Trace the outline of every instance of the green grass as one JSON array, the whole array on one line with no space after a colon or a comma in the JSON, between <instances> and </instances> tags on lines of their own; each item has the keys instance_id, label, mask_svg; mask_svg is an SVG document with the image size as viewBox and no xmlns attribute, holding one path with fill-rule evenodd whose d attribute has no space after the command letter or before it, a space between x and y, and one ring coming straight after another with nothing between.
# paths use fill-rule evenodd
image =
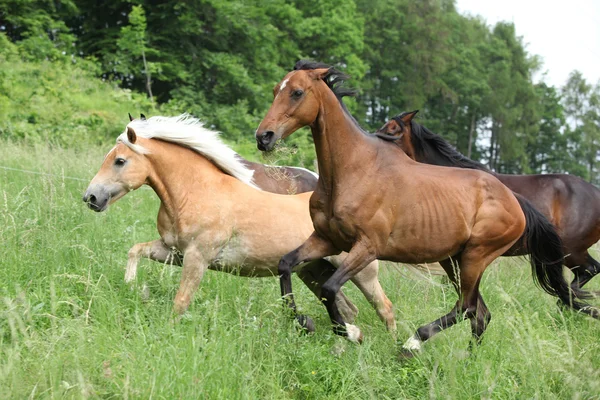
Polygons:
<instances>
[{"instance_id":1,"label":"green grass","mask_svg":"<svg viewBox=\"0 0 600 400\"><path fill-rule=\"evenodd\" d=\"M420 398L581 399L598 398L600 391L600 324L595 320L556 308L555 300L534 286L528 266L522 259L505 259L490 266L481 287L493 317L482 345L469 355L466 351L470 334L468 321L442 333L426 344L422 357L407 364L397 363L395 342L356 289L348 286L347 292L361 310L357 322L367 337L362 346L351 345L331 333L325 310L295 277L294 283L300 308L316 319L317 333L310 336L299 335L282 310L277 279L249 279L208 271L185 318L178 324L171 323L171 309L180 274L179 268L143 261L136 285L132 289L123 282L127 250L135 243L157 238L155 223L158 202L151 190L137 190L100 215L86 209L80 198L108 148L93 148L81 151L0 142L0 166L42 171L57 176L42 176L0 169L0 398L161 398L386 399ZM401 342L418 326L431 321L450 310L456 298L453 291L415 278L402 267L386 265L380 279L396 308ZM598 277L589 287L600 289Z\"/></svg>"}]
</instances>

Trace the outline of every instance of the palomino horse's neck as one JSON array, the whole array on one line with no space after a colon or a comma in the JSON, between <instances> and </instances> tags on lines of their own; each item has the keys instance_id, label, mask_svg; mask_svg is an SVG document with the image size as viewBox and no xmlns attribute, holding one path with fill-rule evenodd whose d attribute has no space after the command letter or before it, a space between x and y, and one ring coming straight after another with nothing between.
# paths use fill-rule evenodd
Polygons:
<instances>
[{"instance_id":1,"label":"palomino horse's neck","mask_svg":"<svg viewBox=\"0 0 600 400\"><path fill-rule=\"evenodd\" d=\"M149 140L147 146L151 152L146 156L152 165L152 171L149 176L147 183L155 192L160 199L165 210L172 221L176 221L181 211L185 208L185 203L189 201L188 194L191 190L190 184L195 185L201 185L207 187L218 183L223 174L215 165L204 157L187 148L172 143L155 140ZM204 196L192 199L195 203L203 202Z\"/></svg>"},{"instance_id":2,"label":"palomino horse's neck","mask_svg":"<svg viewBox=\"0 0 600 400\"><path fill-rule=\"evenodd\" d=\"M368 162L376 156L376 150L367 135L363 133L349 114L345 111L333 92L328 89L323 89L320 95L321 96L318 116L315 122L311 125L311 129L317 155L320 185L328 191L332 190L334 184L339 184L339 178L346 172L353 169L357 163Z\"/></svg>"}]
</instances>

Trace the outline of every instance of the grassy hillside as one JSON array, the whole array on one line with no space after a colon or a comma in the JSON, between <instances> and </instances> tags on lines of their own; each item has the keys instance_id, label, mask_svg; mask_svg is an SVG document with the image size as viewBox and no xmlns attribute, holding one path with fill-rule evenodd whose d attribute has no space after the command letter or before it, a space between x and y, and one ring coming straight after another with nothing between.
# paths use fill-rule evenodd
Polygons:
<instances>
[{"instance_id":1,"label":"grassy hillside","mask_svg":"<svg viewBox=\"0 0 600 400\"><path fill-rule=\"evenodd\" d=\"M600 323L583 316L558 310L554 300L533 285L528 265L521 259L505 259L492 265L486 274L481 289L493 316L483 344L470 355L466 352L470 331L467 321L440 334L425 345L425 353L418 359L406 364L397 363L395 343L357 289L348 286L347 292L361 310L357 322L367 337L363 346L354 346L331 334L325 310L294 277L299 306L316 320L318 332L311 336L300 336L282 311L277 279L249 279L208 271L187 316L179 324L170 323L170 312L180 276L180 268L144 261L135 287L123 283L127 251L135 243L158 238L154 224L159 203L150 189L134 191L102 214L92 213L80 199L109 146L72 149L0 141L0 166L39 171L52 175L35 175L0 168L0 353L0 398L140 398L307 399L490 398L509 399L596 398L600 392ZM457 299L453 291L418 279L402 268L388 264L382 273L383 285L396 308L401 342L418 326L446 313ZM598 277L589 287L600 289ZM112 109L117 120L120 109Z\"/></svg>"},{"instance_id":2,"label":"grassy hillside","mask_svg":"<svg viewBox=\"0 0 600 400\"><path fill-rule=\"evenodd\" d=\"M128 122L128 112L137 117L142 113L148 116L157 115L170 116L192 111L190 104L175 102L158 106L150 102L145 95L120 88L114 83L105 82L98 78L98 65L94 62L81 59L61 59L50 61L32 60L16 46L8 41L0 32L0 138L32 144L48 143L55 147L84 148L89 145L112 143ZM304 130L288 140L282 150L268 158L268 162L273 164L302 166L315 170L313 144L308 131ZM255 161L263 159L256 147L253 131L241 132L234 125L230 125L231 132L224 132L224 138L228 139L244 157ZM195 115L204 121L207 126L213 128L213 121L201 115Z\"/></svg>"},{"instance_id":3,"label":"grassy hillside","mask_svg":"<svg viewBox=\"0 0 600 400\"><path fill-rule=\"evenodd\" d=\"M127 115L128 111L135 115L141 112L149 114L153 113L153 106L145 96L122 89L96 78L95 64L81 59L66 59L51 61L32 61L20 53L17 47L6 40L5 36L0 34L0 138L25 139L30 143L37 143L47 142L55 144L73 146L113 141L116 133L122 131L124 126L128 122Z\"/></svg>"}]
</instances>

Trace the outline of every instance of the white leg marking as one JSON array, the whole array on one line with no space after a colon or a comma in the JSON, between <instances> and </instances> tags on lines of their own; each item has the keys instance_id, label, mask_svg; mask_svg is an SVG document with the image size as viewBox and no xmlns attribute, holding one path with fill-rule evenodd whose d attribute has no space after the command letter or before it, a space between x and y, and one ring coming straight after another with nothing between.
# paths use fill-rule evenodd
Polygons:
<instances>
[{"instance_id":1,"label":"white leg marking","mask_svg":"<svg viewBox=\"0 0 600 400\"><path fill-rule=\"evenodd\" d=\"M347 339L355 343L360 343L362 340L362 335L360 329L356 326L351 324L345 323L347 335Z\"/></svg>"},{"instance_id":2,"label":"white leg marking","mask_svg":"<svg viewBox=\"0 0 600 400\"><path fill-rule=\"evenodd\" d=\"M416 334L415 336L411 336L404 344L402 347L407 350L414 351L420 351L421 347L422 341L416 337Z\"/></svg>"}]
</instances>

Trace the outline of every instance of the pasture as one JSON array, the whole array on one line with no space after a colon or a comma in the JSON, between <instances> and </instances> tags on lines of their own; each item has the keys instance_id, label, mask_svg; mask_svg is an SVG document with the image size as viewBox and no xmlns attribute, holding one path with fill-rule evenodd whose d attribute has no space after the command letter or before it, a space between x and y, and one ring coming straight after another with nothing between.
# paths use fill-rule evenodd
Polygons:
<instances>
[{"instance_id":1,"label":"pasture","mask_svg":"<svg viewBox=\"0 0 600 400\"><path fill-rule=\"evenodd\" d=\"M99 215L87 209L80 197L101 163L108 146L84 150L52 148L0 142L0 166L42 172L53 176L0 169L0 337L0 398L217 398L330 399L494 398L587 399L600 397L600 326L596 320L557 308L555 300L534 285L528 263L519 258L497 260L485 273L481 288L493 317L482 344L470 354L466 351L471 334L468 321L441 333L425 345L423 354L411 362L399 363L396 359L399 347L357 289L348 284L344 289L361 311L356 322L366 336L360 347L332 334L327 313L297 278L293 278L299 309L314 318L318 328L314 335L301 335L283 310L277 278L249 279L211 271L206 273L191 307L179 324L171 321L172 302L179 283L180 268L142 260L136 284L132 287L123 282L128 249L135 243L156 239L155 220L159 201L149 188L133 192ZM446 312L457 301L454 289L416 277L401 266L385 263L381 272L382 285L395 306L400 344L419 326ZM598 277L585 288L600 290Z\"/></svg>"}]
</instances>

